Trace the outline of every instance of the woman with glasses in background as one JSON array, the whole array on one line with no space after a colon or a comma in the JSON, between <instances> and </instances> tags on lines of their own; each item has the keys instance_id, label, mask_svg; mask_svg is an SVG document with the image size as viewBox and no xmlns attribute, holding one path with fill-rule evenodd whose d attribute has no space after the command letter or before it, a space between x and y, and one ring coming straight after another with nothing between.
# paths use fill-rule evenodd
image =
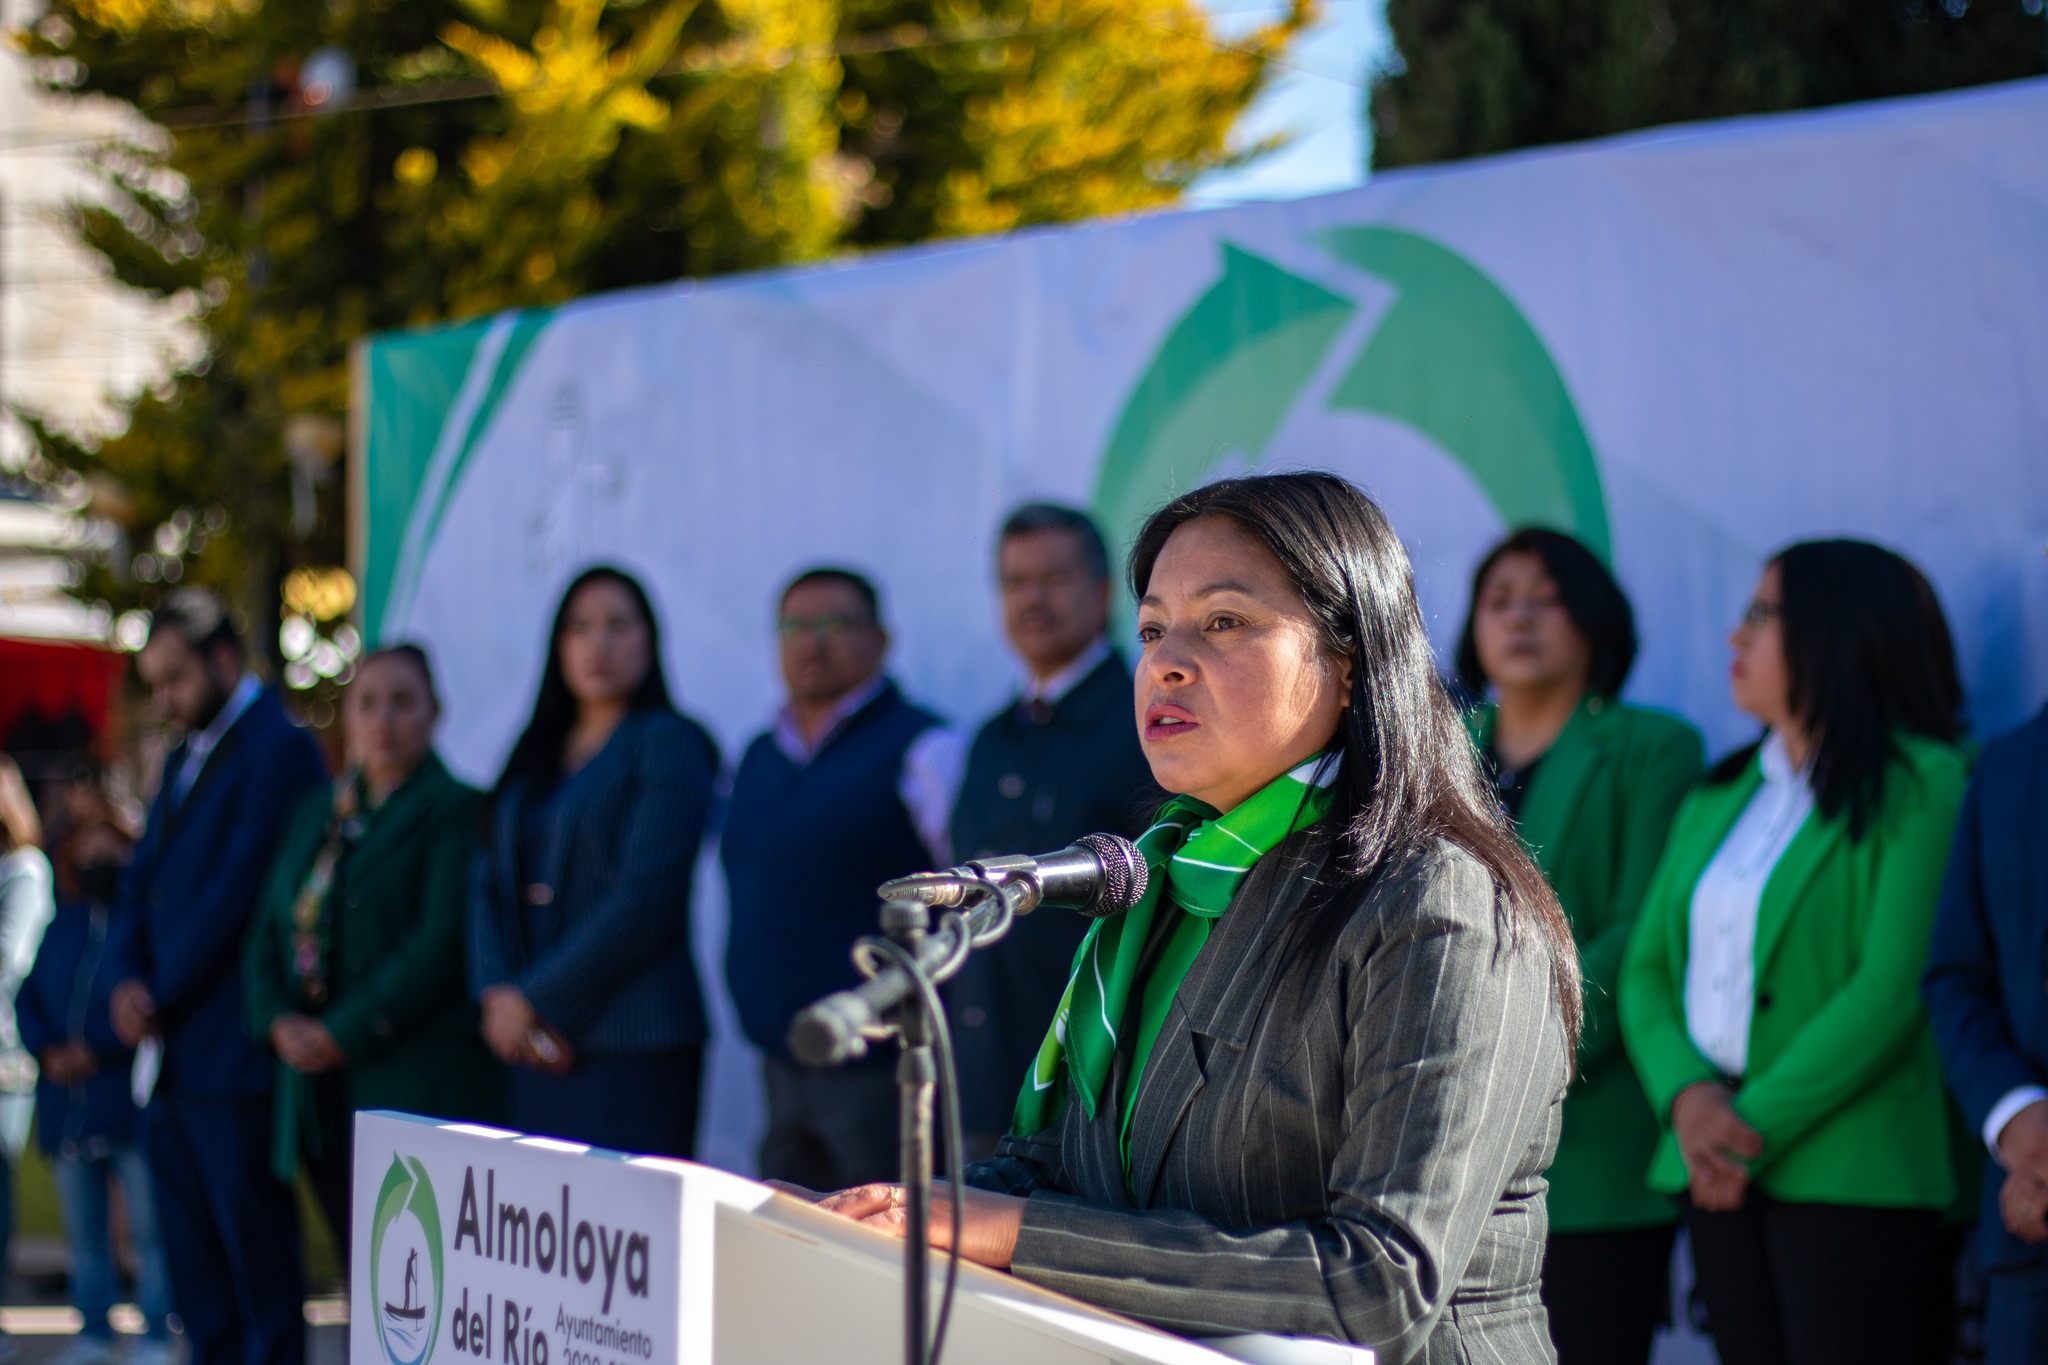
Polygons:
<instances>
[{"instance_id":1,"label":"woman with glasses in background","mask_svg":"<svg viewBox=\"0 0 2048 1365\"><path fill-rule=\"evenodd\" d=\"M1768 561L1731 643L1733 701L1766 728L1762 739L1720 763L1680 811L1625 957L1620 1002L1624 1040L1665 1129L1650 1176L1652 1187L1681 1197L1709 1327L1722 1360L1752 1365L1946 1361L1951 1273L1940 1225L1956 1194L1946 1098L1918 986L1968 765L1958 746L1962 695L1950 633L1930 583L1907 561L1870 543L1835 540L1795 544Z\"/></svg>"},{"instance_id":2,"label":"woman with glasses in background","mask_svg":"<svg viewBox=\"0 0 2048 1365\"><path fill-rule=\"evenodd\" d=\"M1572 926L1584 975L1585 1019L1556 1158L1549 1169L1549 1231L1542 1294L1561 1365L1645 1365L1670 1303L1669 1261L1678 1216L1675 1203L1643 1182L1660 1130L1621 1042L1614 994L1625 946L1675 812L1702 770L1702 741L1695 727L1668 713L1623 704L1618 697L1638 649L1631 605L1607 567L1581 542L1555 531L1530 528L1515 532L1487 554L1474 576L1470 609L1456 657L1459 682L1486 700L1466 718L1502 805L1557 894Z\"/></svg>"},{"instance_id":3,"label":"woman with glasses in background","mask_svg":"<svg viewBox=\"0 0 2048 1365\"><path fill-rule=\"evenodd\" d=\"M525 1131L632 1152L687 1157L693 1152L706 1021L692 954L689 917L693 869L710 810L720 759L704 728L675 711L664 679L657 622L644 588L621 570L598 566L572 581L555 616L535 707L490 797L486 847L480 858L470 914L469 971L482 1006L484 1039L510 1071L510 1122Z\"/></svg>"}]
</instances>

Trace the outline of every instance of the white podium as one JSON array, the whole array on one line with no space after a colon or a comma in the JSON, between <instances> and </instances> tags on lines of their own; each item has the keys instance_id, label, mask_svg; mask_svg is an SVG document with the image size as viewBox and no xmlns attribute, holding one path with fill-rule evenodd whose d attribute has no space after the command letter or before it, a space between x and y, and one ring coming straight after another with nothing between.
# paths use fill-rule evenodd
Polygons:
<instances>
[{"instance_id":1,"label":"white podium","mask_svg":"<svg viewBox=\"0 0 2048 1365\"><path fill-rule=\"evenodd\" d=\"M901 1365L901 1243L738 1176L688 1162L628 1156L493 1129L367 1112L356 1121L351 1286L351 1358L355 1365L803 1365ZM1214 1365L1232 1359L1268 1365L1370 1365L1373 1353L1333 1343L1261 1336L1195 1343L963 1262L944 1356L958 1365ZM945 1259L933 1257L933 1312L942 1290Z\"/></svg>"}]
</instances>

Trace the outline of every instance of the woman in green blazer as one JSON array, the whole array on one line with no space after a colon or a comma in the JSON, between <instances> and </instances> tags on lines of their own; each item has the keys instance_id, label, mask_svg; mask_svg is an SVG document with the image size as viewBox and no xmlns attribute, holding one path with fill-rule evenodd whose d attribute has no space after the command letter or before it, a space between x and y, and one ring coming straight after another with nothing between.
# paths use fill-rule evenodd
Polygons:
<instances>
[{"instance_id":1,"label":"woman in green blazer","mask_svg":"<svg viewBox=\"0 0 2048 1365\"><path fill-rule=\"evenodd\" d=\"M1555 531L1524 528L1497 545L1479 565L1457 658L1460 681L1473 693L1495 698L1471 711L1467 721L1506 808L1570 918L1585 978L1585 1018L1556 1157L1548 1171L1550 1219L1542 1289L1560 1365L1645 1365L1669 1303L1669 1260L1678 1217L1674 1201L1645 1187L1641 1177L1659 1137L1657 1121L1621 1045L1614 996L1623 951L1675 811L1702 770L1702 740L1692 725L1666 713L1622 704L1616 699L1637 652L1631 604L1604 564L1580 542Z\"/></svg>"},{"instance_id":2,"label":"woman in green blazer","mask_svg":"<svg viewBox=\"0 0 2048 1365\"><path fill-rule=\"evenodd\" d=\"M1769 562L1732 640L1735 705L1767 726L1765 739L1723 762L1680 811L1627 952L1620 996L1624 1040L1665 1129L1649 1178L1653 1188L1685 1196L1696 1274L1720 1357L1729 1362L1937 1362L1947 1360L1950 1272L1941 1217L1956 1195L1941 1071L1917 990L1967 769L1957 743L1962 695L1949 633L1930 585L1906 560L1860 541L1795 544Z\"/></svg>"},{"instance_id":3,"label":"woman in green blazer","mask_svg":"<svg viewBox=\"0 0 2048 1365\"><path fill-rule=\"evenodd\" d=\"M359 1109L386 1108L450 1119L495 1119L500 1109L500 1068L481 1044L464 983L463 925L477 820L477 794L451 777L430 748L438 707L426 657L416 647L400 646L369 654L345 696L344 711L352 763L332 787L310 795L288 819L245 949L245 987L249 1025L279 1055L272 1165L282 1179L293 1179L302 1158L331 1230L345 1252L348 1240L351 1115Z\"/></svg>"}]
</instances>

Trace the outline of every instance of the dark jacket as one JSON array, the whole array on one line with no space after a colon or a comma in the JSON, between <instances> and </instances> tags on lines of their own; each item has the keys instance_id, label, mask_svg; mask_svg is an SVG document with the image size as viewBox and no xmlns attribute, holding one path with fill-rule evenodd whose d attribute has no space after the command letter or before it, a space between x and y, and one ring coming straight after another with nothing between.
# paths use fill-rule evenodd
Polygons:
<instances>
[{"instance_id":1,"label":"dark jacket","mask_svg":"<svg viewBox=\"0 0 2048 1365\"><path fill-rule=\"evenodd\" d=\"M627 1054L667 1051L701 1043L707 1035L701 991L691 951L690 914L693 869L712 803L719 758L713 741L699 724L672 711L646 711L629 715L585 767L564 780L554 812L545 867L521 869L521 807L531 794L515 779L491 812L491 843L476 861L469 917L469 974L472 991L507 982L517 985L540 1016L581 1052ZM536 886L546 903L527 905Z\"/></svg>"},{"instance_id":2,"label":"dark jacket","mask_svg":"<svg viewBox=\"0 0 2048 1365\"><path fill-rule=\"evenodd\" d=\"M182 743L171 754L145 830L125 879L112 930L117 979L141 978L153 995L166 1048L157 1093L213 1098L262 1096L271 1090L274 1066L267 1049L253 1041L246 1026L240 969L242 948L283 823L304 793L324 780L324 761L310 736L287 717L274 690L264 690L221 738L182 801L171 800L187 751Z\"/></svg>"},{"instance_id":3,"label":"dark jacket","mask_svg":"<svg viewBox=\"0 0 2048 1365\"><path fill-rule=\"evenodd\" d=\"M334 798L324 787L304 797L283 832L267 887L245 949L244 978L250 1031L262 1040L280 1015L300 1012L321 1018L348 1060L342 1075L348 1110L389 1109L447 1119L493 1120L499 1116L501 1076L479 1036L476 1012L465 989L463 934L469 872L476 841L477 793L457 781L431 753L414 774L364 819L363 832L337 863L325 904L327 997L322 1004L306 999L294 970L294 905L328 833ZM306 1078L279 1062L275 1159L288 1169L297 1163L309 1096Z\"/></svg>"},{"instance_id":4,"label":"dark jacket","mask_svg":"<svg viewBox=\"0 0 2048 1365\"><path fill-rule=\"evenodd\" d=\"M2048 709L1984 751L1965 796L1935 922L1923 994L1949 1087L1963 1110L1975 1143L1997 1102L2020 1086L2048 1086ZM2040 1264L2045 1249L2028 1245L2005 1230L1997 1204L2003 1173L1987 1168L1979 1222L1980 1256L1986 1268L2000 1269Z\"/></svg>"},{"instance_id":5,"label":"dark jacket","mask_svg":"<svg viewBox=\"0 0 2048 1365\"><path fill-rule=\"evenodd\" d=\"M111 912L107 906L61 898L14 1005L23 1048L39 1058L43 1049L77 1038L89 1044L101 1069L82 1084L63 1087L39 1076L36 1091L38 1143L50 1155L97 1157L134 1142L135 1110L130 1093L130 1068L134 1054L114 1034L108 1008L116 977L107 949Z\"/></svg>"},{"instance_id":6,"label":"dark jacket","mask_svg":"<svg viewBox=\"0 0 2048 1365\"><path fill-rule=\"evenodd\" d=\"M1492 877L1470 854L1442 844L1321 910L1341 923L1330 949L1314 956L1286 951L1289 922L1338 855L1322 827L1292 837L1259 861L1190 967L1141 1076L1128 1143L1135 1200L1126 1190L1120 1146L1121 1104L1101 1103L1092 1122L1071 1098L1046 1132L1005 1139L997 1157L969 1168L969 1184L1028 1196L1011 1266L1018 1277L1191 1336L1270 1332L1346 1340L1374 1348L1383 1364L1463 1365L1478 1360L1534 1365L1554 1359L1538 1289L1547 1228L1543 1173L1556 1147L1569 1060L1547 952L1534 932L1503 941ZM1105 1095L1121 1095L1130 1063L1127 1043L1113 1061Z\"/></svg>"},{"instance_id":7,"label":"dark jacket","mask_svg":"<svg viewBox=\"0 0 2048 1365\"><path fill-rule=\"evenodd\" d=\"M767 732L753 740L737 773L720 840L731 906L726 975L745 1036L769 1055L787 1059L786 1030L793 1014L819 997L860 981L848 955L854 940L877 929L879 883L927 867L930 857L897 790L905 756L914 739L939 721L888 684L835 731L805 765L794 764ZM865 1066L891 1066L888 1049L875 1048Z\"/></svg>"},{"instance_id":8,"label":"dark jacket","mask_svg":"<svg viewBox=\"0 0 2048 1365\"><path fill-rule=\"evenodd\" d=\"M1057 850L1092 832L1137 835L1164 796L1154 785L1137 736L1130 672L1121 659L1111 654L1056 703L1031 709L1017 699L984 723L974 740L950 828L954 855L963 860L1002 854L1035 854ZM969 1133L1006 1133L1019 1088L1052 1019L1089 920L1070 912L1047 910L1018 919L1004 940L972 955L947 989L962 1096L962 1121Z\"/></svg>"}]
</instances>

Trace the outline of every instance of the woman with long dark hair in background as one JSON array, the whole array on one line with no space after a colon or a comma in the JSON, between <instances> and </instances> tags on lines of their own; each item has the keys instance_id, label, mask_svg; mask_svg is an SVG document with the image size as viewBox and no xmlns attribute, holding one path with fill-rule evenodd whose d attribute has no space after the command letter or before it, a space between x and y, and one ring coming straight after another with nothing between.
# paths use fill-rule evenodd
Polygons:
<instances>
[{"instance_id":1,"label":"woman with long dark hair in background","mask_svg":"<svg viewBox=\"0 0 2048 1365\"><path fill-rule=\"evenodd\" d=\"M1702 770L1702 738L1690 724L1669 713L1623 704L1618 697L1638 649L1632 607L1608 568L1584 544L1555 530L1518 530L1489 552L1474 575L1471 606L1457 653L1458 680L1472 692L1491 698L1466 717L1497 793L1571 920L1585 978L1585 1019L1556 1158L1548 1171L1550 1230L1542 1291L1561 1365L1646 1365L1670 1301L1669 1265L1678 1212L1670 1197L1648 1189L1642 1179L1660 1133L1621 1041L1614 997L1623 951L1676 810Z\"/></svg>"},{"instance_id":2,"label":"woman with long dark hair in background","mask_svg":"<svg viewBox=\"0 0 2048 1365\"><path fill-rule=\"evenodd\" d=\"M1766 727L1765 738L1722 761L1679 812L1625 959L1620 1002L1624 1039L1665 1131L1649 1176L1653 1188L1681 1195L1707 1321L1722 1360L1750 1365L1813 1365L1836 1361L1928 1365L1948 1359L1950 1272L1941 1220L1956 1196L1947 1105L1935 1047L1917 990L1968 766L1958 746L1962 694L1950 632L1929 582L1899 555L1860 541L1798 543L1769 560L1734 635L1731 686L1735 704Z\"/></svg>"},{"instance_id":3,"label":"woman with long dark hair in background","mask_svg":"<svg viewBox=\"0 0 2048 1365\"><path fill-rule=\"evenodd\" d=\"M1576 955L1557 901L1498 810L1431 655L1406 554L1378 506L1341 478L1306 472L1226 480L1183 495L1150 519L1130 556L1142 652L1135 679L1137 724L1154 777L1172 795L1138 845L1153 869L1145 899L1093 928L997 1157L970 1169L962 1254L1105 1307L1199 1337L1265 1330L1368 1344L1389 1360L1545 1362L1553 1358L1538 1287L1546 1222L1544 1188L1581 1009ZM900 1190L881 1184L842 1192L826 1201L838 1213L901 1230ZM941 1244L951 1231L943 1206L932 1221Z\"/></svg>"},{"instance_id":4,"label":"woman with long dark hair in background","mask_svg":"<svg viewBox=\"0 0 2048 1365\"><path fill-rule=\"evenodd\" d=\"M484 1040L511 1069L510 1121L522 1130L634 1152L687 1157L693 1151L706 1023L688 929L692 872L711 806L719 755L704 728L675 711L664 679L658 624L644 587L617 568L595 567L570 583L554 620L535 708L490 797L486 848L479 861L470 917L470 973L482 1006Z\"/></svg>"}]
</instances>

